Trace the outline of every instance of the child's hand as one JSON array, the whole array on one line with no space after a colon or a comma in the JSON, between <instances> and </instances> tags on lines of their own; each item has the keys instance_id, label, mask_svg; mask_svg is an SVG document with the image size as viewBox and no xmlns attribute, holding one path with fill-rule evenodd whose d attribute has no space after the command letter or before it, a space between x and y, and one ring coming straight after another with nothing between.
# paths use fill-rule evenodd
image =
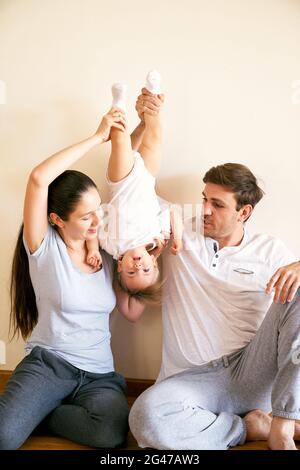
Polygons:
<instances>
[{"instance_id":1,"label":"child's hand","mask_svg":"<svg viewBox=\"0 0 300 470\"><path fill-rule=\"evenodd\" d=\"M173 255L177 255L182 249L183 246L182 241L181 239L173 239L171 244L170 251Z\"/></svg>"},{"instance_id":2,"label":"child's hand","mask_svg":"<svg viewBox=\"0 0 300 470\"><path fill-rule=\"evenodd\" d=\"M99 251L94 251L90 250L92 251L88 251L87 258L87 263L95 268L101 269L100 268L102 265L102 259L101 255Z\"/></svg>"},{"instance_id":3,"label":"child's hand","mask_svg":"<svg viewBox=\"0 0 300 470\"><path fill-rule=\"evenodd\" d=\"M155 258L158 258L163 250L164 250L168 243L168 240L160 239L161 238L157 238L153 241L155 241L156 247L152 250L151 250L150 254L155 256Z\"/></svg>"},{"instance_id":4,"label":"child's hand","mask_svg":"<svg viewBox=\"0 0 300 470\"><path fill-rule=\"evenodd\" d=\"M95 134L102 139L100 140L103 142L109 141L110 137L111 128L114 127L119 129L124 132L127 128L125 113L121 109L115 108L111 108L109 112L104 115L98 128Z\"/></svg>"}]
</instances>

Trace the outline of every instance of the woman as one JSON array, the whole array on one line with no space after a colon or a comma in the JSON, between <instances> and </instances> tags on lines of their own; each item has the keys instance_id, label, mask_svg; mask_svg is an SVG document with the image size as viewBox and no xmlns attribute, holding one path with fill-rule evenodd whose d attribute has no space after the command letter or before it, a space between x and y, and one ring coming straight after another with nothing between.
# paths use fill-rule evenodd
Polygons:
<instances>
[{"instance_id":1,"label":"woman","mask_svg":"<svg viewBox=\"0 0 300 470\"><path fill-rule=\"evenodd\" d=\"M114 372L113 360L110 346L109 315L115 306L116 300L112 285L112 259L103 253L103 264L101 269L90 266L86 261L87 256L86 241L96 237L100 221L100 197L94 182L81 172L66 170L94 147L109 140L112 126L123 131L127 125L118 111L111 110L102 120L95 134L83 141L57 153L35 167L29 178L24 205L24 222L20 232L14 256L11 287L12 309L12 325L15 333L20 332L27 341L25 348L27 355L15 369L0 400L0 449L15 449L21 446L34 429L43 419L53 433L83 444L98 447L114 447L120 445L126 438L128 409L125 393L126 385L123 377ZM133 145L137 145L143 130L142 123L133 134Z\"/></svg>"}]
</instances>

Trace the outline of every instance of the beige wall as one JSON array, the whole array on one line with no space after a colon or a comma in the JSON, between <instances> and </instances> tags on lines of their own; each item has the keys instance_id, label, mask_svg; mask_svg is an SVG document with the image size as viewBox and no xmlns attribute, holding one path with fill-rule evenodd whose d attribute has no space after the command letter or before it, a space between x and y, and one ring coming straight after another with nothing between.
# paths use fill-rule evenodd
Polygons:
<instances>
[{"instance_id":1,"label":"beige wall","mask_svg":"<svg viewBox=\"0 0 300 470\"><path fill-rule=\"evenodd\" d=\"M296 0L154 0L116 0L112 2L96 0L0 0L0 79L6 83L6 104L0 104L1 174L1 198L0 339L7 341L9 310L8 285L12 252L22 214L23 195L28 174L32 167L55 151L87 136L95 130L100 116L110 105L110 85L116 80L127 81L129 88L129 120L133 127L137 121L134 111L135 98L149 69L156 68L161 71L167 100L164 115L164 159L158 185L162 195L178 202L196 202L199 197L201 176L208 167L226 161L241 162L248 165L262 179L267 195L250 222L251 228L280 236L299 255L299 205L300 143L299 136L300 114L300 62L299 55L300 33L300 2ZM115 313L112 318L113 346L117 368L128 377L155 378L159 369L161 345L161 320L159 311L148 311L138 325L129 324ZM75 167L94 177L105 197L104 175L109 149L108 145L92 152ZM23 355L23 342L15 341L7 345L7 363L3 368L13 368Z\"/></svg>"}]
</instances>

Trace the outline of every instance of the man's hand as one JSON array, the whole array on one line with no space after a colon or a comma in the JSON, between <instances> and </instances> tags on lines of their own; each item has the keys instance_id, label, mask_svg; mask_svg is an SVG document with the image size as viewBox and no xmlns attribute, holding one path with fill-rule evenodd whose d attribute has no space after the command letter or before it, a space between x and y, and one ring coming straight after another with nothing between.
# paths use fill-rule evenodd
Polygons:
<instances>
[{"instance_id":1,"label":"man's hand","mask_svg":"<svg viewBox=\"0 0 300 470\"><path fill-rule=\"evenodd\" d=\"M163 94L155 96L151 93L145 88L142 89L142 94L139 95L136 102L136 110L141 121L144 121L144 114L145 112L150 115L157 115L160 111L162 104L164 103L165 97Z\"/></svg>"},{"instance_id":2,"label":"man's hand","mask_svg":"<svg viewBox=\"0 0 300 470\"><path fill-rule=\"evenodd\" d=\"M266 286L265 292L270 294L273 288L275 289L274 303L278 303L279 302L283 304L292 301L300 285L300 262L295 262L286 266L279 268L271 278Z\"/></svg>"}]
</instances>

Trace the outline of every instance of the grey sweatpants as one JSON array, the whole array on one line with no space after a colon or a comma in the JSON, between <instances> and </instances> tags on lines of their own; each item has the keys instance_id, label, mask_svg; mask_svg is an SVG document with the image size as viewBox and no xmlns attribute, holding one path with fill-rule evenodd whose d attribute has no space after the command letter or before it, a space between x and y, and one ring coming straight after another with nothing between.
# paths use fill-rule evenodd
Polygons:
<instances>
[{"instance_id":1,"label":"grey sweatpants","mask_svg":"<svg viewBox=\"0 0 300 470\"><path fill-rule=\"evenodd\" d=\"M300 419L300 290L289 305L272 304L259 330L251 342L244 348L232 354L172 376L154 385L143 393L134 403L129 418L129 425L140 447L149 447L157 449L225 449L232 446L245 443L246 431L243 416L251 410L259 408L267 412L272 411L273 415L293 419Z\"/></svg>"},{"instance_id":2,"label":"grey sweatpants","mask_svg":"<svg viewBox=\"0 0 300 470\"><path fill-rule=\"evenodd\" d=\"M101 448L105 448L118 446L125 440L128 428L128 406L126 396L126 382L120 374L112 372L102 374L87 372L77 368L53 353L37 345L21 362L16 368L8 382L4 393L0 395L0 450L11 450L19 448L35 428L42 422L45 428L55 434L72 440L79 443Z\"/></svg>"}]
</instances>

